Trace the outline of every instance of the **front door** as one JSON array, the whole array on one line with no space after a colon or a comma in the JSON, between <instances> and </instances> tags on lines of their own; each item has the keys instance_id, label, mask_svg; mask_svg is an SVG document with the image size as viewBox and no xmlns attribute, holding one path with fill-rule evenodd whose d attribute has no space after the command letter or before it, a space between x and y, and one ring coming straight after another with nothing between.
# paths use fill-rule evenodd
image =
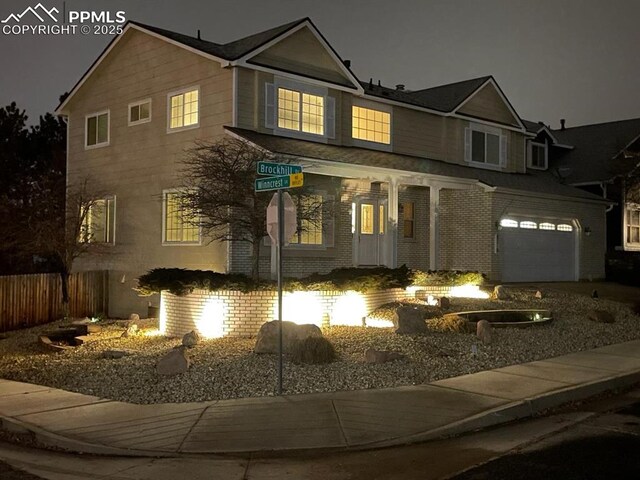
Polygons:
<instances>
[{"instance_id":1,"label":"front door","mask_svg":"<svg viewBox=\"0 0 640 480\"><path fill-rule=\"evenodd\" d=\"M386 224L387 220L386 201L382 201L370 199L362 199L356 205L356 220L355 243L357 265L368 266L383 265L384 261Z\"/></svg>"}]
</instances>

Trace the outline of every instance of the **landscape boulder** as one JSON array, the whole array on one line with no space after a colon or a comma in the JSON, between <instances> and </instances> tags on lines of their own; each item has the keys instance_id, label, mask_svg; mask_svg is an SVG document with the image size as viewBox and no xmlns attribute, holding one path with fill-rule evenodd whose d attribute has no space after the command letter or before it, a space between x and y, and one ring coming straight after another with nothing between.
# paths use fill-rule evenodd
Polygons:
<instances>
[{"instance_id":1,"label":"landscape boulder","mask_svg":"<svg viewBox=\"0 0 640 480\"><path fill-rule=\"evenodd\" d=\"M393 323L396 328L395 334L421 334L427 332L427 327L423 310L412 306L405 305L397 308L394 313L393 319Z\"/></svg>"},{"instance_id":2,"label":"landscape boulder","mask_svg":"<svg viewBox=\"0 0 640 480\"><path fill-rule=\"evenodd\" d=\"M447 297L444 296L440 298L438 302L440 308L443 309L449 309L451 305L450 299Z\"/></svg>"},{"instance_id":3,"label":"landscape boulder","mask_svg":"<svg viewBox=\"0 0 640 480\"><path fill-rule=\"evenodd\" d=\"M535 294L535 298L537 299L541 299L543 298L543 294L541 290L537 290Z\"/></svg>"},{"instance_id":4,"label":"landscape boulder","mask_svg":"<svg viewBox=\"0 0 640 480\"><path fill-rule=\"evenodd\" d=\"M124 338L128 338L134 336L138 333L138 328L137 324L134 323L129 325L125 331L121 336Z\"/></svg>"},{"instance_id":5,"label":"landscape boulder","mask_svg":"<svg viewBox=\"0 0 640 480\"><path fill-rule=\"evenodd\" d=\"M129 317L129 320L135 322L140 320L140 318L139 314L135 313L131 313Z\"/></svg>"},{"instance_id":6,"label":"landscape boulder","mask_svg":"<svg viewBox=\"0 0 640 480\"><path fill-rule=\"evenodd\" d=\"M392 351L383 351L370 348L365 352L365 362L371 364L380 364L398 360L403 359L404 355L398 352Z\"/></svg>"},{"instance_id":7,"label":"landscape boulder","mask_svg":"<svg viewBox=\"0 0 640 480\"><path fill-rule=\"evenodd\" d=\"M283 335L283 352L290 353L296 343L310 337L322 337L322 331L316 325L310 324L299 325L293 322L282 321ZM278 353L279 337L279 326L280 322L277 319L263 324L258 333L254 353Z\"/></svg>"},{"instance_id":8,"label":"landscape boulder","mask_svg":"<svg viewBox=\"0 0 640 480\"><path fill-rule=\"evenodd\" d=\"M195 330L192 330L192 331L185 334L182 339L182 345L188 348L192 348L193 347L199 343L200 338L198 334Z\"/></svg>"},{"instance_id":9,"label":"landscape boulder","mask_svg":"<svg viewBox=\"0 0 640 480\"><path fill-rule=\"evenodd\" d=\"M593 322L604 323L615 323L615 317L609 312L605 310L595 309L591 310L587 313L587 318Z\"/></svg>"},{"instance_id":10,"label":"landscape boulder","mask_svg":"<svg viewBox=\"0 0 640 480\"><path fill-rule=\"evenodd\" d=\"M491 295L491 299L498 300L508 300L510 297L505 286L501 285L496 285Z\"/></svg>"},{"instance_id":11,"label":"landscape boulder","mask_svg":"<svg viewBox=\"0 0 640 480\"><path fill-rule=\"evenodd\" d=\"M182 346L173 349L158 361L156 366L156 370L159 375L171 376L187 372L190 365L190 361L186 353L186 347Z\"/></svg>"},{"instance_id":12,"label":"landscape boulder","mask_svg":"<svg viewBox=\"0 0 640 480\"><path fill-rule=\"evenodd\" d=\"M493 331L491 324L486 320L479 320L476 325L476 334L479 340L484 344L488 344L492 343Z\"/></svg>"}]
</instances>

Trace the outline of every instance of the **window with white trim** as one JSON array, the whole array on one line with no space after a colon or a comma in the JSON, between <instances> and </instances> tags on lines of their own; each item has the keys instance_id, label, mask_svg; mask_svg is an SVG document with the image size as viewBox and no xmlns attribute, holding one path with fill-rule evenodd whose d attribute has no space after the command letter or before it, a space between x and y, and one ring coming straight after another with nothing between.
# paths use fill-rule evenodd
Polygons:
<instances>
[{"instance_id":1,"label":"window with white trim","mask_svg":"<svg viewBox=\"0 0 640 480\"><path fill-rule=\"evenodd\" d=\"M391 142L391 117L390 113L354 105L352 107L352 138L372 142L381 143L389 145Z\"/></svg>"},{"instance_id":2,"label":"window with white trim","mask_svg":"<svg viewBox=\"0 0 640 480\"><path fill-rule=\"evenodd\" d=\"M293 201L296 203L297 219L297 231L288 242L293 245L324 245L323 234L323 197L319 194L310 194L296 197Z\"/></svg>"},{"instance_id":3,"label":"window with white trim","mask_svg":"<svg viewBox=\"0 0 640 480\"><path fill-rule=\"evenodd\" d=\"M177 190L167 190L163 192L163 244L201 244L200 228L194 220L194 214L186 203L181 191Z\"/></svg>"},{"instance_id":4,"label":"window with white trim","mask_svg":"<svg viewBox=\"0 0 640 480\"><path fill-rule=\"evenodd\" d=\"M529 142L528 155L528 168L538 169L542 170L547 169L548 161L548 155L546 143Z\"/></svg>"},{"instance_id":5,"label":"window with white trim","mask_svg":"<svg viewBox=\"0 0 640 480\"><path fill-rule=\"evenodd\" d=\"M475 164L482 165L499 167L500 166L506 166L507 160L507 139L506 135L502 135L500 129L478 124L471 123L469 127L465 129L465 161Z\"/></svg>"},{"instance_id":6,"label":"window with white trim","mask_svg":"<svg viewBox=\"0 0 640 480\"><path fill-rule=\"evenodd\" d=\"M168 94L168 114L169 130L171 131L189 128L193 128L199 125L199 88L191 88L181 91Z\"/></svg>"},{"instance_id":7,"label":"window with white trim","mask_svg":"<svg viewBox=\"0 0 640 480\"><path fill-rule=\"evenodd\" d=\"M627 245L640 248L640 206L632 204L627 204L625 211L625 229L626 243Z\"/></svg>"},{"instance_id":8,"label":"window with white trim","mask_svg":"<svg viewBox=\"0 0 640 480\"><path fill-rule=\"evenodd\" d=\"M115 197L106 197L106 198L95 200L88 208L80 230L80 242L87 243L100 243L115 244Z\"/></svg>"},{"instance_id":9,"label":"window with white trim","mask_svg":"<svg viewBox=\"0 0 640 480\"><path fill-rule=\"evenodd\" d=\"M151 99L147 99L129 104L128 109L129 113L128 120L128 125L131 126L135 125L149 122L151 119Z\"/></svg>"},{"instance_id":10,"label":"window with white trim","mask_svg":"<svg viewBox=\"0 0 640 480\"><path fill-rule=\"evenodd\" d=\"M335 99L327 95L327 89L286 80L277 79L275 84L265 83L265 127L273 129L283 134L312 137L335 138Z\"/></svg>"},{"instance_id":11,"label":"window with white trim","mask_svg":"<svg viewBox=\"0 0 640 480\"><path fill-rule=\"evenodd\" d=\"M110 121L109 114L109 110L97 113L86 116L85 146L93 148L96 147L105 146L109 144L109 125Z\"/></svg>"}]
</instances>

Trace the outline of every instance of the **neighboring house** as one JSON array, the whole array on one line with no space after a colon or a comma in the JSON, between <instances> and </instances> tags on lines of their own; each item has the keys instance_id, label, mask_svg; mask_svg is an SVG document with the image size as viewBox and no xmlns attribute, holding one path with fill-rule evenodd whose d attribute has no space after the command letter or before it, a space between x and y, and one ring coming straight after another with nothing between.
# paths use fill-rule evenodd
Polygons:
<instances>
[{"instance_id":1,"label":"neighboring house","mask_svg":"<svg viewBox=\"0 0 640 480\"><path fill-rule=\"evenodd\" d=\"M532 123L531 128L537 135L535 142L548 145L548 157L549 167L563 183L577 187L615 202L607 209L606 222L607 249L610 257L619 259L627 257L631 260L635 257L637 263L640 259L640 171L637 167L640 163L640 118L567 128L563 120L561 129L552 131L542 125Z\"/></svg>"},{"instance_id":2,"label":"neighboring house","mask_svg":"<svg viewBox=\"0 0 640 480\"><path fill-rule=\"evenodd\" d=\"M304 19L223 45L130 21L82 78L57 110L69 120L68 178L71 183L90 174L98 191L110 192L94 228L113 253L79 260L76 268L110 270L110 315L124 316L136 311L144 313L147 300L138 298L132 290L139 275L154 267L183 267L249 273L249 249L243 244L211 243L187 223L176 191L183 152L197 140L216 140L226 135L241 139L304 167L305 183L312 186L316 195L336 202L332 214L319 226L295 237L285 253L285 275L301 275L345 266L406 265L413 268L479 270L498 282L570 280L604 277L605 213L608 203L599 196L560 183L546 167L532 141L540 136L520 119L492 76L412 92L399 85L394 89L358 80L309 19ZM265 242L261 259L263 276L269 275L270 247Z\"/></svg>"}]
</instances>

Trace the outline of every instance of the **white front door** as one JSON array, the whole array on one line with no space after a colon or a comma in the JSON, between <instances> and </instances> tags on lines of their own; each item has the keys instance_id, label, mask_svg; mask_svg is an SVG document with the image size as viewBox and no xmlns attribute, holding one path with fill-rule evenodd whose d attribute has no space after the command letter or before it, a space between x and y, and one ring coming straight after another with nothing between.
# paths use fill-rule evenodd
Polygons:
<instances>
[{"instance_id":1,"label":"white front door","mask_svg":"<svg viewBox=\"0 0 640 480\"><path fill-rule=\"evenodd\" d=\"M356 218L355 241L356 261L357 265L367 266L384 265L385 240L387 221L386 201L382 201L370 199L362 199L356 203Z\"/></svg>"}]
</instances>

